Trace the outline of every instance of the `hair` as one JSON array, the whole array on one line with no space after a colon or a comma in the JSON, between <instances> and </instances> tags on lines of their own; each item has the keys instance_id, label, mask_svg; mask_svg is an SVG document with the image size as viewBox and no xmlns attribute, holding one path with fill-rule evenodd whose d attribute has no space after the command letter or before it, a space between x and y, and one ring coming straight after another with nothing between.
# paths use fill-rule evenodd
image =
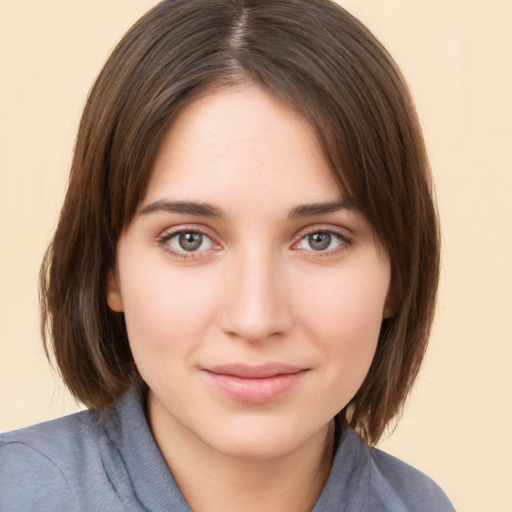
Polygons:
<instances>
[{"instance_id":1,"label":"hair","mask_svg":"<svg viewBox=\"0 0 512 512\"><path fill-rule=\"evenodd\" d=\"M178 113L200 95L221 87L250 83L258 84L304 117L312 125L345 199L356 205L370 224L381 247L389 254L393 315L383 321L375 356L362 386L337 418L357 430L366 442L375 444L391 420L399 415L421 365L432 324L439 273L439 232L429 167L421 131L408 88L392 58L364 25L331 0L165 0L146 13L123 37L104 66L90 92L80 121L67 192L56 232L44 258L40 280L43 340L48 357L53 357L68 388L77 399L91 407L108 407L135 383L142 383L131 354L123 313L114 313L105 302L107 273L116 266L116 244L144 197L160 142Z\"/></svg>"}]
</instances>

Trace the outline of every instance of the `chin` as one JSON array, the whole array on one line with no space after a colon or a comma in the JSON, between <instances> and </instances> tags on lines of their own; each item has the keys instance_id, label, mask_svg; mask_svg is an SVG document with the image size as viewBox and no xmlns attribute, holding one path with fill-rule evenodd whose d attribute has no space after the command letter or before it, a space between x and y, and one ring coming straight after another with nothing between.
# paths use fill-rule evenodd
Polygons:
<instances>
[{"instance_id":1,"label":"chin","mask_svg":"<svg viewBox=\"0 0 512 512\"><path fill-rule=\"evenodd\" d=\"M232 436L223 443L218 440L214 440L214 446L211 446L214 450L230 458L245 460L265 460L278 459L284 457L295 450L300 444L299 440L294 441L287 436L276 436L272 434L264 434L266 435L253 436L250 438L242 436L238 437Z\"/></svg>"},{"instance_id":2,"label":"chin","mask_svg":"<svg viewBox=\"0 0 512 512\"><path fill-rule=\"evenodd\" d=\"M324 430L321 425L311 430L301 428L300 420L288 423L282 420L276 421L269 421L263 418L251 418L252 421L238 421L226 422L217 429L209 428L207 435L203 440L212 449L226 456L239 459L260 460L278 459L290 454L318 435L325 437Z\"/></svg>"}]
</instances>

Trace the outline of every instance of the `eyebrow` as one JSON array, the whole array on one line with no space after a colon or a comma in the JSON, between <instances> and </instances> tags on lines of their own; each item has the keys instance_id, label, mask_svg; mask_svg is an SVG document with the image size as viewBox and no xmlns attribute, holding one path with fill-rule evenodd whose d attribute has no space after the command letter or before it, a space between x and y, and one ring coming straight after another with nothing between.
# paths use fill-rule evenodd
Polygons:
<instances>
[{"instance_id":1,"label":"eyebrow","mask_svg":"<svg viewBox=\"0 0 512 512\"><path fill-rule=\"evenodd\" d=\"M306 217L322 215L331 213L342 210L348 210L357 211L357 208L354 203L344 200L339 200L337 201L322 203L316 203L301 205L292 209L289 215L289 219L294 219Z\"/></svg>"},{"instance_id":2,"label":"eyebrow","mask_svg":"<svg viewBox=\"0 0 512 512\"><path fill-rule=\"evenodd\" d=\"M208 203L185 201L176 201L158 200L146 206L141 210L140 214L145 215L157 212L177 213L208 217L221 219L226 217L225 212L218 208Z\"/></svg>"},{"instance_id":3,"label":"eyebrow","mask_svg":"<svg viewBox=\"0 0 512 512\"><path fill-rule=\"evenodd\" d=\"M146 206L141 210L140 215L146 215L157 212L187 214L190 215L207 217L219 219L223 219L227 217L226 213L219 208L214 206L209 203L189 201L178 201L158 200ZM345 200L339 200L337 201L300 205L292 209L289 214L289 219L296 219L327 214L342 210L358 210L353 203Z\"/></svg>"}]
</instances>

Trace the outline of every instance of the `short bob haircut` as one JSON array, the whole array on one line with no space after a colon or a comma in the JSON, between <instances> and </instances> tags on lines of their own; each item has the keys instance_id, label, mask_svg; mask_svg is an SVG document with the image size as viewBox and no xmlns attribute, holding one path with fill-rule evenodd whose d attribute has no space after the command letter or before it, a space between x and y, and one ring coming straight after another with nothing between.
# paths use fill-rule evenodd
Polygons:
<instances>
[{"instance_id":1,"label":"short bob haircut","mask_svg":"<svg viewBox=\"0 0 512 512\"><path fill-rule=\"evenodd\" d=\"M357 430L366 442L374 444L401 409L421 365L433 317L439 273L439 233L430 172L421 131L409 91L394 61L367 28L331 0L164 0L143 16L122 38L105 65L90 92L79 126L67 193L54 238L46 254L41 271L42 332L47 353L55 361L64 380L74 396L90 407L107 407L132 385L143 385L131 355L123 313L111 312L106 301L107 273L116 266L116 244L143 200L160 142L178 113L199 96L220 88L257 83L305 118L313 127L344 198L356 206L371 225L380 246L388 253L391 265L392 316L383 321L376 353L362 387L336 418Z\"/></svg>"}]
</instances>

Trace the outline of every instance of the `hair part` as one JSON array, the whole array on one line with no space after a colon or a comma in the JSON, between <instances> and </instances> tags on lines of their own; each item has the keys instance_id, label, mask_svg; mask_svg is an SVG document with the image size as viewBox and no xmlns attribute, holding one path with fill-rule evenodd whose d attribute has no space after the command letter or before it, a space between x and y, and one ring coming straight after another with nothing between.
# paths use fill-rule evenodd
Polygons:
<instances>
[{"instance_id":1,"label":"hair part","mask_svg":"<svg viewBox=\"0 0 512 512\"><path fill-rule=\"evenodd\" d=\"M42 264L40 282L43 338L47 354L52 354L67 386L76 398L92 408L110 405L135 382L141 382L130 350L123 314L111 311L106 302L107 273L115 268L117 241L144 198L160 142L177 115L198 96L218 88L257 83L304 117L312 125L345 199L355 204L371 225L380 244L389 255L392 276L390 292L395 314L383 321L377 351L363 385L338 417L357 430L368 443L375 443L400 410L421 366L432 322L439 274L439 233L429 167L418 119L407 86L392 58L364 25L330 0L164 0L142 17L119 42L92 87L81 119L74 152L68 188L57 229Z\"/></svg>"}]
</instances>

